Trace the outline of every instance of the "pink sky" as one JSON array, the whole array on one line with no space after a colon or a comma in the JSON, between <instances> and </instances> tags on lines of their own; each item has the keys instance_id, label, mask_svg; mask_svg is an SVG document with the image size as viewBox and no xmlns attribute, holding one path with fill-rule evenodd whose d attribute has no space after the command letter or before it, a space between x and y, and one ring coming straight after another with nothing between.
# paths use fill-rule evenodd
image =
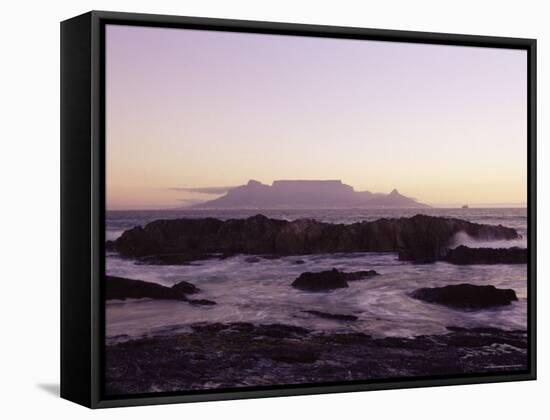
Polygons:
<instances>
[{"instance_id":1,"label":"pink sky","mask_svg":"<svg viewBox=\"0 0 550 420\"><path fill-rule=\"evenodd\" d=\"M526 51L400 43L108 25L106 38L107 208L179 208L191 199L212 198L170 189L174 187L204 187L240 185L252 178L269 184L276 179L339 179L361 191L388 192L395 187L404 194L432 204L481 204L526 203L527 165L527 102Z\"/></svg>"}]
</instances>

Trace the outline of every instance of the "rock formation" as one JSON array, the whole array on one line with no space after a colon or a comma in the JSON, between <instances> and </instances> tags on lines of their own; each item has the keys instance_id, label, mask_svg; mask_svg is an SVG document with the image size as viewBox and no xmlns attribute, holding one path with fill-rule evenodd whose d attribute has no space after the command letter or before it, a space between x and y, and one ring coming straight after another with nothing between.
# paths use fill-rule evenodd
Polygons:
<instances>
[{"instance_id":1,"label":"rock formation","mask_svg":"<svg viewBox=\"0 0 550 420\"><path fill-rule=\"evenodd\" d=\"M499 289L492 285L482 286L467 284L458 284L432 288L424 288L418 289L411 293L411 297L427 302L440 304L461 309L472 309L476 310L500 306L508 305L513 301L518 300L514 290L510 289Z\"/></svg>"},{"instance_id":2,"label":"rock formation","mask_svg":"<svg viewBox=\"0 0 550 420\"><path fill-rule=\"evenodd\" d=\"M352 315L340 314L328 313L320 311L314 310L305 310L304 313L306 313L317 316L318 317L331 320L344 321L356 321L359 317Z\"/></svg>"},{"instance_id":3,"label":"rock formation","mask_svg":"<svg viewBox=\"0 0 550 420\"><path fill-rule=\"evenodd\" d=\"M419 262L433 262L444 258L448 251L450 239L458 232L464 232L472 238L480 240L509 240L521 237L514 229L501 226L485 225L457 219L419 215L408 218L383 219L347 224L331 224L309 219L287 221L267 218L261 214L244 219L234 219L223 221L214 218L158 220L152 222L143 227L135 227L126 231L117 240L106 242L107 249L115 251L126 257L141 258L142 263L165 264L176 264L209 257L242 254L284 256L329 253L370 252L399 252L399 259Z\"/></svg>"},{"instance_id":4,"label":"rock formation","mask_svg":"<svg viewBox=\"0 0 550 420\"><path fill-rule=\"evenodd\" d=\"M338 270L334 269L329 271L317 272L318 273L308 272L302 273L292 284L293 287L299 289L312 292L318 292L331 291L340 288L347 288L349 286L343 275Z\"/></svg>"},{"instance_id":5,"label":"rock formation","mask_svg":"<svg viewBox=\"0 0 550 420\"><path fill-rule=\"evenodd\" d=\"M352 272L348 273L339 271L333 268L332 270L317 272L306 272L301 274L292 284L293 287L304 290L313 292L326 291L330 291L339 288L344 288L349 287L347 281L355 281L379 275L375 270Z\"/></svg>"},{"instance_id":6,"label":"rock formation","mask_svg":"<svg viewBox=\"0 0 550 420\"><path fill-rule=\"evenodd\" d=\"M118 300L146 298L165 300L175 300L184 301L193 305L215 305L216 302L205 299L191 299L187 298L187 294L193 294L201 291L191 283L183 281L178 283L171 287L163 286L155 283L138 280L129 279L115 276L106 276L105 285L105 300Z\"/></svg>"},{"instance_id":7,"label":"rock formation","mask_svg":"<svg viewBox=\"0 0 550 420\"><path fill-rule=\"evenodd\" d=\"M528 254L527 249L515 247L511 248L471 248L464 246L460 246L456 248L449 250L444 260L453 264L461 265L474 264L526 264L528 259Z\"/></svg>"},{"instance_id":8,"label":"rock formation","mask_svg":"<svg viewBox=\"0 0 550 420\"><path fill-rule=\"evenodd\" d=\"M128 298L147 298L171 300L185 300L185 295L177 290L154 283L112 276L106 276L105 285L105 300L116 299L124 300Z\"/></svg>"}]
</instances>

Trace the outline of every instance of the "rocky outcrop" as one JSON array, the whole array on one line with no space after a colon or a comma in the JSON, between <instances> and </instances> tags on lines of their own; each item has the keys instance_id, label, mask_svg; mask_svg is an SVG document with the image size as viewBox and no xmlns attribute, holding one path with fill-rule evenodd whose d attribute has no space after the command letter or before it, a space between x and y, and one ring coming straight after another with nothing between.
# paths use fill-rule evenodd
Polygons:
<instances>
[{"instance_id":1,"label":"rocky outcrop","mask_svg":"<svg viewBox=\"0 0 550 420\"><path fill-rule=\"evenodd\" d=\"M505 227L472 223L464 220L420 215L408 218L383 219L346 225L325 223L309 219L290 221L271 219L260 214L249 218L223 221L214 218L158 220L126 231L116 240L107 243L107 248L118 252L123 256L141 259L142 263L165 264L187 263L192 260L214 256L227 256L237 254L268 255L277 256L356 252L399 252L399 259L419 262L431 262L439 260L447 254L450 239L458 232L463 232L477 240L503 240L516 239L520 237L514 229Z\"/></svg>"},{"instance_id":2,"label":"rocky outcrop","mask_svg":"<svg viewBox=\"0 0 550 420\"><path fill-rule=\"evenodd\" d=\"M191 332L138 339L105 346L105 388L108 396L146 393L153 389L159 392L167 392L291 384L333 383L347 381L371 381L383 379L425 376L487 374L521 372L528 368L528 331L508 331L491 328L469 329L450 327L447 334L407 337L372 337L360 332L321 334L298 327L281 325L255 325L247 323L194 325Z\"/></svg>"},{"instance_id":3,"label":"rocky outcrop","mask_svg":"<svg viewBox=\"0 0 550 420\"><path fill-rule=\"evenodd\" d=\"M313 292L320 292L331 291L340 288L345 288L350 287L340 271L335 269L327 271L319 272L306 272L301 274L292 284L293 287L301 290Z\"/></svg>"},{"instance_id":4,"label":"rocky outcrop","mask_svg":"<svg viewBox=\"0 0 550 420\"><path fill-rule=\"evenodd\" d=\"M526 264L528 261L528 254L527 249L515 247L511 248L471 248L464 246L460 246L456 248L449 250L443 261L458 265L479 264Z\"/></svg>"},{"instance_id":5,"label":"rocky outcrop","mask_svg":"<svg viewBox=\"0 0 550 420\"><path fill-rule=\"evenodd\" d=\"M172 289L181 294L193 294L197 293L201 290L191 283L184 281L182 281L172 286Z\"/></svg>"},{"instance_id":6,"label":"rocky outcrop","mask_svg":"<svg viewBox=\"0 0 550 420\"><path fill-rule=\"evenodd\" d=\"M208 306L214 305L218 304L214 301L206 299L187 299L187 300L190 304L195 305Z\"/></svg>"},{"instance_id":7,"label":"rocky outcrop","mask_svg":"<svg viewBox=\"0 0 550 420\"><path fill-rule=\"evenodd\" d=\"M513 301L518 301L515 291L511 289L499 289L492 285L480 286L469 284L460 284L456 285L450 285L442 287L418 289L411 293L411 297L420 300L431 303L435 303L460 309L469 309L476 310L500 306L508 305Z\"/></svg>"},{"instance_id":8,"label":"rocky outcrop","mask_svg":"<svg viewBox=\"0 0 550 420\"><path fill-rule=\"evenodd\" d=\"M130 298L147 298L171 300L185 300L185 295L177 290L154 283L112 276L106 276L105 285L105 300L115 299L124 300Z\"/></svg>"},{"instance_id":9,"label":"rocky outcrop","mask_svg":"<svg viewBox=\"0 0 550 420\"><path fill-rule=\"evenodd\" d=\"M318 317L331 320L346 321L355 321L359 318L358 317L353 315L339 314L330 313L314 310L305 310L304 313L306 313L317 316Z\"/></svg>"},{"instance_id":10,"label":"rocky outcrop","mask_svg":"<svg viewBox=\"0 0 550 420\"><path fill-rule=\"evenodd\" d=\"M195 261L213 258L222 258L222 255L213 255L201 253L192 253L187 253L159 254L143 256L137 258L136 264L141 265L188 265Z\"/></svg>"},{"instance_id":11,"label":"rocky outcrop","mask_svg":"<svg viewBox=\"0 0 550 420\"><path fill-rule=\"evenodd\" d=\"M194 305L215 305L216 302L205 299L188 299L186 295L196 293L200 291L197 287L190 283L183 281L178 283L171 287L163 286L155 283L136 280L113 276L106 276L106 292L105 299L110 300L115 299L119 300L145 298L165 300L175 300L184 301Z\"/></svg>"},{"instance_id":12,"label":"rocky outcrop","mask_svg":"<svg viewBox=\"0 0 550 420\"><path fill-rule=\"evenodd\" d=\"M317 272L306 272L301 274L292 284L293 287L303 290L315 292L326 291L330 291L339 288L349 288L348 281L355 281L379 275L376 271L372 270L353 272L346 273L333 268L332 270Z\"/></svg>"},{"instance_id":13,"label":"rocky outcrop","mask_svg":"<svg viewBox=\"0 0 550 420\"><path fill-rule=\"evenodd\" d=\"M365 271L349 272L340 272L340 273L344 279L345 280L349 282L350 281L354 281L361 280L372 277L380 275L379 273L374 270L363 270Z\"/></svg>"}]
</instances>

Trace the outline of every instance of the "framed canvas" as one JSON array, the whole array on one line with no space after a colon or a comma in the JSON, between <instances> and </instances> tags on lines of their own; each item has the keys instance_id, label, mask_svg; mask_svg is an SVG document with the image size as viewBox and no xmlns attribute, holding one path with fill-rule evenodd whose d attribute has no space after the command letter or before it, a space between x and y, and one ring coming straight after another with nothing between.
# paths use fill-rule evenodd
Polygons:
<instances>
[{"instance_id":1,"label":"framed canvas","mask_svg":"<svg viewBox=\"0 0 550 420\"><path fill-rule=\"evenodd\" d=\"M524 39L91 11L61 23L61 396L91 408L525 380L536 378L536 142L536 40Z\"/></svg>"}]
</instances>

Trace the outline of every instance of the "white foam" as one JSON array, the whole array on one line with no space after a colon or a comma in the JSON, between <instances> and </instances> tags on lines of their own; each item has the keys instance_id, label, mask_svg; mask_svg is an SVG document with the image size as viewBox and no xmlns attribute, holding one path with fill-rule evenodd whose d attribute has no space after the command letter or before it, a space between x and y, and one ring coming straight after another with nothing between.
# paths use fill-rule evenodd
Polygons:
<instances>
[{"instance_id":1,"label":"white foam","mask_svg":"<svg viewBox=\"0 0 550 420\"><path fill-rule=\"evenodd\" d=\"M516 247L523 248L527 248L527 238L522 238L510 240L479 240L470 236L462 231L455 234L451 239L449 243L451 249L455 248L462 245L466 246L470 248L496 248L500 249Z\"/></svg>"},{"instance_id":2,"label":"white foam","mask_svg":"<svg viewBox=\"0 0 550 420\"><path fill-rule=\"evenodd\" d=\"M237 256L221 260L206 260L191 266L158 266L136 265L131 260L112 257L107 257L107 274L148 281L170 286L182 280L195 284L201 291L192 298L214 300L218 305L207 306L191 305L185 302L145 299L108 302L106 306L107 338L115 339L168 333L172 329L180 329L197 323L234 322L251 322L261 324L279 323L298 326L318 331L364 332L374 336L408 336L445 333L448 325L468 327L489 326L512 329L524 329L526 324L527 304L526 265L456 266L444 263L420 265L399 261L394 253L299 256L304 264L295 264L296 257L285 257L273 260L263 259L256 263L246 263L246 256ZM466 282L479 285L491 284L499 288L510 288L516 290L519 300L508 307L472 312L465 312L437 305L429 305L410 297L408 293L420 287L439 287L449 284L456 284ZM294 289L291 284L302 272L328 270L333 268L349 272L374 269L382 275L350 283L350 287L336 290L329 293L311 293ZM303 312L305 309L338 314L354 315L360 318L355 322L344 322L320 318Z\"/></svg>"},{"instance_id":3,"label":"white foam","mask_svg":"<svg viewBox=\"0 0 550 420\"><path fill-rule=\"evenodd\" d=\"M106 230L106 240L114 240L118 239L121 236L124 231L125 230L122 229L118 230Z\"/></svg>"}]
</instances>

